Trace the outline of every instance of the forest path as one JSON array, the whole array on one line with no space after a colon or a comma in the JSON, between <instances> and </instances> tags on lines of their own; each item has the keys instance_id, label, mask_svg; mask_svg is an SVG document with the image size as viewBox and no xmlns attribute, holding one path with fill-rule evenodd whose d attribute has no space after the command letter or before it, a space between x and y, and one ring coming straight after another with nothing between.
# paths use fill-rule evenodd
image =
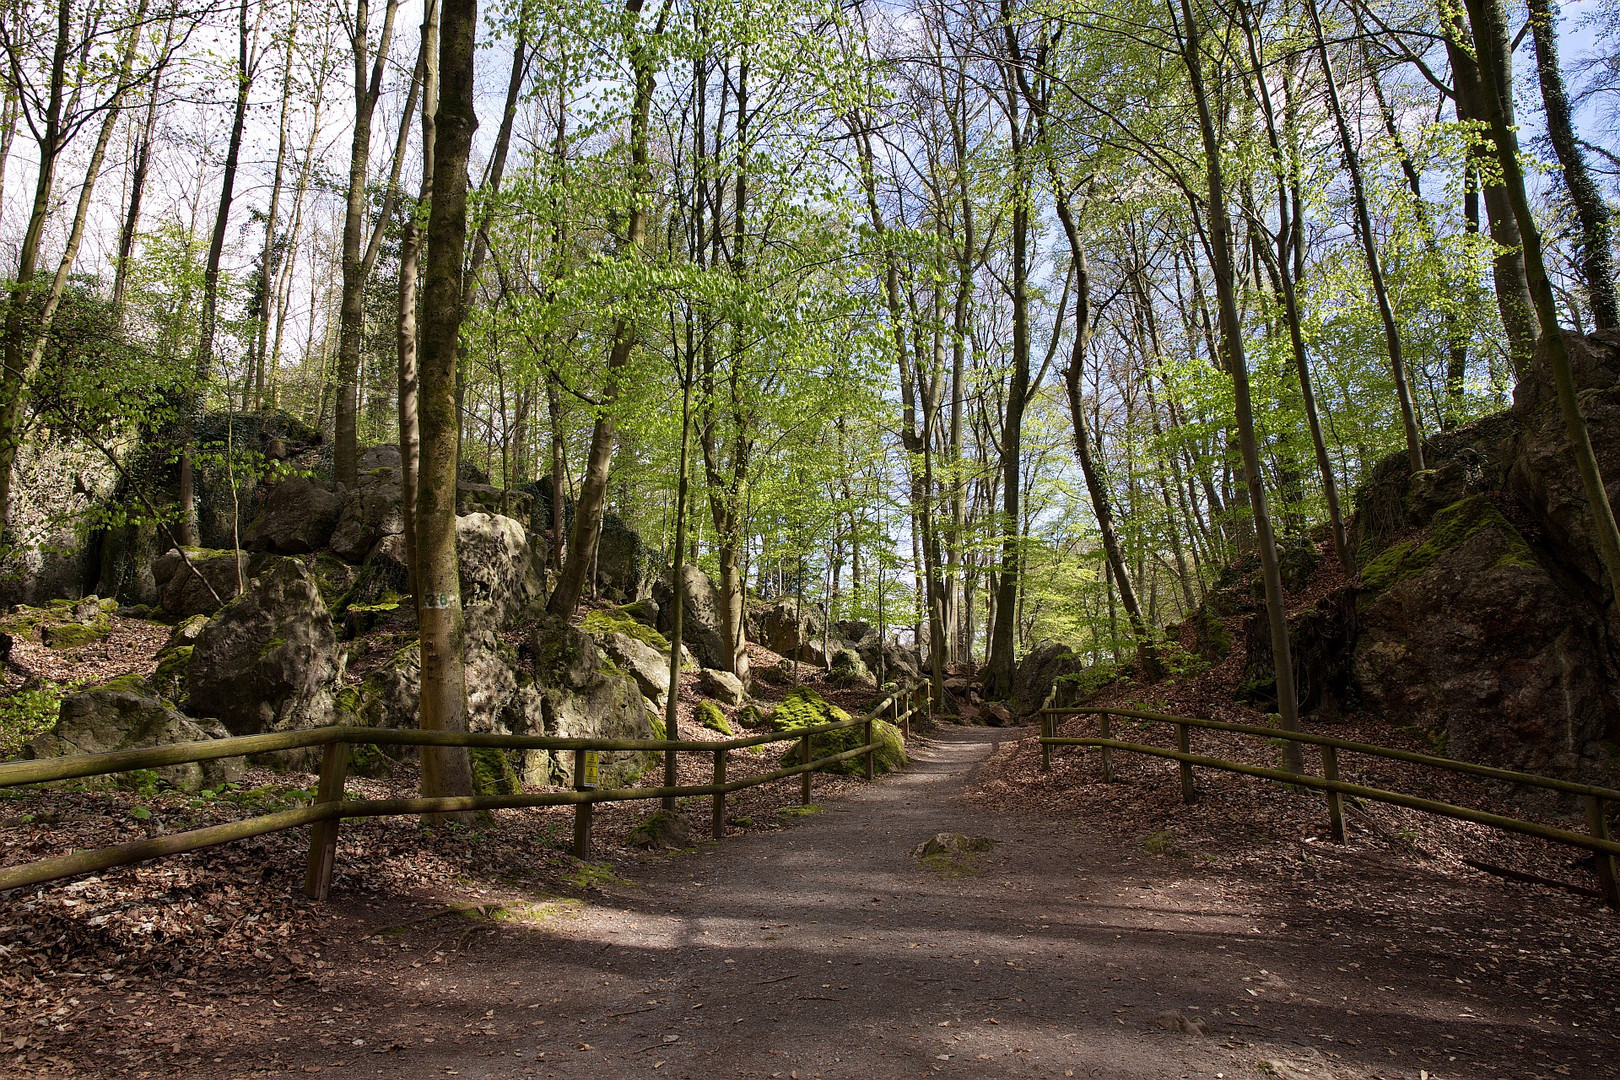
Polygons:
<instances>
[{"instance_id":1,"label":"forest path","mask_svg":"<svg viewBox=\"0 0 1620 1080\"><path fill-rule=\"evenodd\" d=\"M1254 904L1219 874L1089 836L1084 824L972 809L962 797L995 743L1016 733L954 728L918 746L913 767L782 830L756 832L642 866L636 884L615 885L584 907L478 932L436 922L356 944L346 961L370 978L336 979L332 1027L279 1030L283 1069L258 1059L268 1075L517 1078L683 1077L710 1078L1070 1077L1385 1078L1603 1075L1616 1059L1613 1034L1544 1022L1531 997L1414 946L1389 952L1378 920L1331 923L1337 932L1290 930L1287 906ZM950 876L922 866L909 852L939 831L986 835L999 841L966 875ZM1206 1034L1177 1028L1175 1016L1211 1024Z\"/></svg>"}]
</instances>

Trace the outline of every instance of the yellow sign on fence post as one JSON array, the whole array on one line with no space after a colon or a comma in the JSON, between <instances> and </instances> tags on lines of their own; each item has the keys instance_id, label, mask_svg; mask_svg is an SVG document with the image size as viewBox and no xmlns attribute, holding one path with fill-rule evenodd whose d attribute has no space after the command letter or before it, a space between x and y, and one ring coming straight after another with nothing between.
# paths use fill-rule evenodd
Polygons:
<instances>
[{"instance_id":1,"label":"yellow sign on fence post","mask_svg":"<svg viewBox=\"0 0 1620 1080\"><path fill-rule=\"evenodd\" d=\"M587 750L582 753L580 766L578 770L579 774L576 778L576 788L580 790L590 790L598 787L598 752Z\"/></svg>"}]
</instances>

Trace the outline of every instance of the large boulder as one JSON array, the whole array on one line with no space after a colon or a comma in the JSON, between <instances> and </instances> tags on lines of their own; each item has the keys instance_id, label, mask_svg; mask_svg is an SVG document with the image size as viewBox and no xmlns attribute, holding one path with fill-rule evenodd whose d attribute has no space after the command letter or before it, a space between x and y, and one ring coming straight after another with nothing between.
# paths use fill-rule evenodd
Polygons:
<instances>
[{"instance_id":1,"label":"large boulder","mask_svg":"<svg viewBox=\"0 0 1620 1080\"><path fill-rule=\"evenodd\" d=\"M245 547L254 551L266 551L286 555L311 553L326 547L337 525L344 506L345 496L319 482L295 473L269 487L263 505L248 527L243 538Z\"/></svg>"},{"instance_id":2,"label":"large boulder","mask_svg":"<svg viewBox=\"0 0 1620 1080\"><path fill-rule=\"evenodd\" d=\"M509 517L528 522L532 516L532 496L526 491L519 489L508 490L493 486L485 482L460 482L457 488L457 514L484 513Z\"/></svg>"},{"instance_id":3,"label":"large boulder","mask_svg":"<svg viewBox=\"0 0 1620 1080\"><path fill-rule=\"evenodd\" d=\"M398 447L386 445L366 448L359 461L356 487L345 493L341 514L330 540L331 551L350 563L362 562L382 537L400 535L405 530L402 508L402 472Z\"/></svg>"},{"instance_id":4,"label":"large boulder","mask_svg":"<svg viewBox=\"0 0 1620 1080\"><path fill-rule=\"evenodd\" d=\"M158 586L160 603L165 613L172 617L181 619L200 614L211 614L240 593L242 582L252 575L248 552L191 548L186 549L186 558L182 559L179 550L172 548L152 564L152 573Z\"/></svg>"},{"instance_id":5,"label":"large boulder","mask_svg":"<svg viewBox=\"0 0 1620 1080\"><path fill-rule=\"evenodd\" d=\"M682 569L682 639L702 666L724 669L731 668L732 658L725 638L720 593L708 576L697 566L685 564ZM673 591L667 581L660 581L654 589L654 597L658 605L658 629L667 635L673 632L674 612Z\"/></svg>"},{"instance_id":6,"label":"large boulder","mask_svg":"<svg viewBox=\"0 0 1620 1080\"><path fill-rule=\"evenodd\" d=\"M550 615L542 617L530 636L528 651L532 680L523 711L509 719L514 732L565 737L591 737L645 739L653 738L652 717L634 678L605 661L592 636ZM523 755L523 779L536 784L572 784L573 754L565 752L529 751ZM599 760L599 783L609 787L633 784L656 759L656 755L631 751L603 753Z\"/></svg>"},{"instance_id":7,"label":"large boulder","mask_svg":"<svg viewBox=\"0 0 1620 1080\"><path fill-rule=\"evenodd\" d=\"M742 681L734 674L726 671L708 668L703 668L698 672L697 685L698 692L728 706L739 706L747 701L747 691Z\"/></svg>"},{"instance_id":8,"label":"large boulder","mask_svg":"<svg viewBox=\"0 0 1620 1080\"><path fill-rule=\"evenodd\" d=\"M1088 665L1086 658L1064 642L1048 641L1027 652L1020 660L1015 670L1010 706L1015 717L1026 717L1038 712L1058 679L1084 671Z\"/></svg>"},{"instance_id":9,"label":"large boulder","mask_svg":"<svg viewBox=\"0 0 1620 1080\"><path fill-rule=\"evenodd\" d=\"M534 615L543 607L547 593L544 572L544 553L531 544L528 534L520 522L509 517L478 512L458 516L456 524L460 585L463 605L487 604L498 625L506 626Z\"/></svg>"},{"instance_id":10,"label":"large boulder","mask_svg":"<svg viewBox=\"0 0 1620 1080\"><path fill-rule=\"evenodd\" d=\"M192 719L180 713L138 676L128 675L63 698L56 727L28 743L27 756L37 758L128 750L221 738L229 734L217 721ZM155 771L160 778L178 789L193 791L241 778L244 762L239 757L161 767Z\"/></svg>"},{"instance_id":11,"label":"large boulder","mask_svg":"<svg viewBox=\"0 0 1620 1080\"><path fill-rule=\"evenodd\" d=\"M660 560L643 542L639 534L615 515L608 514L603 517L597 552L596 581L599 594L618 603L632 602L648 595L657 577Z\"/></svg>"},{"instance_id":12,"label":"large boulder","mask_svg":"<svg viewBox=\"0 0 1620 1080\"><path fill-rule=\"evenodd\" d=\"M806 605L802 610L795 599L781 598L752 612L749 621L757 635L755 640L784 657L815 666L827 667L833 653L845 645L841 635L829 627L824 615L812 605Z\"/></svg>"},{"instance_id":13,"label":"large boulder","mask_svg":"<svg viewBox=\"0 0 1620 1080\"><path fill-rule=\"evenodd\" d=\"M1451 756L1535 773L1603 776L1610 763L1605 741L1620 725L1615 664L1604 643L1601 612L1586 590L1557 567L1545 565L1520 532L1487 497L1471 495L1436 514L1426 536L1395 545L1365 568L1352 673L1362 704L1388 717L1429 729L1437 743Z\"/></svg>"},{"instance_id":14,"label":"large boulder","mask_svg":"<svg viewBox=\"0 0 1620 1080\"><path fill-rule=\"evenodd\" d=\"M186 674L192 712L219 719L233 734L250 734L331 724L335 718L334 697L344 666L329 614L315 582L303 564L291 558L270 558L241 595L222 608L197 634Z\"/></svg>"}]
</instances>

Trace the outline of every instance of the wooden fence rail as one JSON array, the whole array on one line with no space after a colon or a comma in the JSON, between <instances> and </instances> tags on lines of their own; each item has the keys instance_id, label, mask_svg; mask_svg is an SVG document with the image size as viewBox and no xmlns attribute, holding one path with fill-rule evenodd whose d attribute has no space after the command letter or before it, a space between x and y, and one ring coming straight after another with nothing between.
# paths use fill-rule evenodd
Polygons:
<instances>
[{"instance_id":1,"label":"wooden fence rail","mask_svg":"<svg viewBox=\"0 0 1620 1080\"><path fill-rule=\"evenodd\" d=\"M1620 801L1620 790L1469 763L1409 751L1301 732L1136 710L1092 708L1042 708L1041 717L1042 770L1049 770L1052 746L1094 747L1101 750L1105 783L1114 781L1110 752L1119 750L1177 761L1184 803L1195 803L1197 796L1193 767L1211 768L1323 791L1326 797L1331 835L1336 842L1344 842L1342 795L1406 807L1585 849L1594 854L1601 895L1610 906L1620 908L1620 875L1615 864L1620 845L1611 838L1607 824L1607 804ZM1347 783L1339 779L1338 754L1340 750L1579 796L1585 804L1587 833L1373 787ZM1323 757L1323 777L1249 765L1191 753L1190 736L1194 727L1320 746ZM1113 739L1109 719L1115 716L1175 726L1177 746L1176 750ZM1094 715L1099 718L1100 738L1058 737L1055 732L1059 716Z\"/></svg>"},{"instance_id":2,"label":"wooden fence rail","mask_svg":"<svg viewBox=\"0 0 1620 1080\"><path fill-rule=\"evenodd\" d=\"M810 774L830 765L864 756L866 779L874 777L875 723L881 719L909 728L910 717L928 706L916 703L925 685L918 682L897 689L865 716L779 732L717 741L573 738L383 729L358 726L337 726L188 743L136 750L0 763L0 788L318 746L323 748L320 778L313 805L143 840L0 868L0 892L312 824L304 892L314 899L326 899L332 879L339 828L343 819L381 816L422 815L562 805L576 806L574 854L583 859L589 855L591 811L596 803L704 796L713 797L713 837L723 837L725 796L731 792L803 774L802 802L810 802ZM581 789L510 795L357 800L343 798L351 744L483 747L576 752L576 786L581 779L580 758L592 751L702 752L713 756L715 780L707 785ZM725 779L726 754L731 750L786 741L800 742L800 763L737 780ZM812 737L862 727L863 745L809 761Z\"/></svg>"}]
</instances>

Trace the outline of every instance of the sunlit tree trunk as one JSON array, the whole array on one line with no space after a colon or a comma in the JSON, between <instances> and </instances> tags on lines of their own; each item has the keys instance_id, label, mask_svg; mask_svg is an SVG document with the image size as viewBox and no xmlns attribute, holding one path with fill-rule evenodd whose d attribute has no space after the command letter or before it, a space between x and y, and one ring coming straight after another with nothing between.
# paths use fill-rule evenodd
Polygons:
<instances>
[{"instance_id":1,"label":"sunlit tree trunk","mask_svg":"<svg viewBox=\"0 0 1620 1080\"><path fill-rule=\"evenodd\" d=\"M459 419L456 407L456 354L462 307L461 281L467 229L467 165L477 120L474 86L475 41L478 24L477 0L442 0L439 31L439 98L434 118L432 186L422 302L422 338L419 363L420 484L416 506L417 566L416 600L421 650L421 688L420 726L425 730L466 731L467 711L463 650L464 620L459 586L456 525ZM422 747L421 791L425 796L462 795L472 792L472 774L465 748Z\"/></svg>"}]
</instances>

